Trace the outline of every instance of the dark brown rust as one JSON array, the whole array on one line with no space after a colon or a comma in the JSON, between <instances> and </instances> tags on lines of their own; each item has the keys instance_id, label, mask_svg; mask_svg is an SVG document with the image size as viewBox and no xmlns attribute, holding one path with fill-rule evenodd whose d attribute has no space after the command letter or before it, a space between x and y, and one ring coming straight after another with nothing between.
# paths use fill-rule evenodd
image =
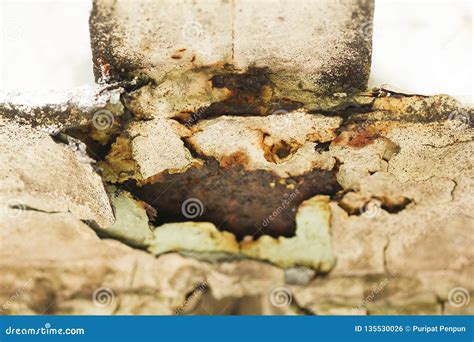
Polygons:
<instances>
[{"instance_id":1,"label":"dark brown rust","mask_svg":"<svg viewBox=\"0 0 474 342\"><path fill-rule=\"evenodd\" d=\"M224 88L229 90L229 97L223 101L215 102L208 106L199 108L196 112L185 111L177 114L174 118L184 124L188 126L195 124L202 119L224 115L245 116L261 116L275 114L281 114L282 112L291 111L302 107L303 103L286 98L280 98L274 95L274 87L268 75L269 70L265 68L251 68L244 73L238 73L234 72L231 66L228 65L224 72L213 76L210 81L214 88L222 89Z\"/></svg>"},{"instance_id":2,"label":"dark brown rust","mask_svg":"<svg viewBox=\"0 0 474 342\"><path fill-rule=\"evenodd\" d=\"M253 171L247 171L240 165L239 156L235 156L234 160L227 160L220 164L214 159L208 159L202 168L192 168L181 174L166 174L154 183L141 186L133 185L133 193L157 209L159 221L154 223L177 222L190 220L183 215L181 206L184 201L190 198L195 198L203 203L203 214L193 221L209 221L213 223L221 230L226 230L232 232L240 239L247 235L258 236L265 234L273 236L293 236L295 232L295 216L297 208L303 201L317 194L324 194L331 195L339 191L340 187L335 177L337 167L330 171L316 169L302 176L282 179L269 172L261 170Z\"/></svg>"}]
</instances>

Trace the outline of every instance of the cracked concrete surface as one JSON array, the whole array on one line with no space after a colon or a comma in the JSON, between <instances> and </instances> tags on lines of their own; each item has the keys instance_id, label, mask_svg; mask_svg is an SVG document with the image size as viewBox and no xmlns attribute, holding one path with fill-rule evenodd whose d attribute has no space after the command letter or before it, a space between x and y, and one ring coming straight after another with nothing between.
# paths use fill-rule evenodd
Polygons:
<instances>
[{"instance_id":1,"label":"cracked concrete surface","mask_svg":"<svg viewBox=\"0 0 474 342\"><path fill-rule=\"evenodd\" d=\"M9 303L3 311L13 313L112 313L152 313L171 314L186 302L181 314L255 313L296 314L463 314L472 313L472 304L457 308L449 305L448 294L453 287L462 287L472 292L472 269L473 218L469 211L472 206L472 157L469 149L472 139L472 128L465 126L461 131L448 120L424 124L394 121L377 121L364 137L362 146L351 144L347 136L353 135L354 127L344 125L339 130L338 137L332 137L327 153L341 162L337 178L342 187L340 193L329 201L331 245L336 264L329 274L300 285L286 284L283 270L279 267L240 257L220 257L218 251L234 256L238 246L223 251L212 244L200 249L204 236L193 241L185 229L195 229L193 225L176 223L160 232L164 240L155 242L161 253L180 249L183 255L169 253L156 257L144 251L131 248L118 241L106 239L101 230L112 236L114 218L107 194L85 151L52 139L47 132L17 123L6 115L2 119L2 205L1 236L2 300ZM271 290L280 285L290 290L295 302L282 308L269 304ZM97 307L90 299L92 292L102 285L114 290L115 302L105 307ZM149 220L153 218L147 206L128 196L129 205L138 206L138 221L150 229ZM7 301L19 285L30 279L36 289L12 303ZM31 177L58 159L57 176L51 185L49 177ZM186 297L198 283L208 283L206 290L196 295L194 304L187 304ZM364 204L375 197L382 204L367 215ZM115 237L133 246L127 239L137 236L122 229ZM98 232L101 240L85 222L93 222L102 227ZM197 232L220 234L216 228L197 228ZM121 217L109 189L117 220ZM180 241L180 228L191 239ZM367 126L361 126L356 133L367 132ZM292 260L291 251L281 260ZM413 160L414 155L424 156L418 160ZM404 207L391 210L401 203Z\"/></svg>"},{"instance_id":2,"label":"cracked concrete surface","mask_svg":"<svg viewBox=\"0 0 474 342\"><path fill-rule=\"evenodd\" d=\"M301 7L288 11L288 3L278 1L258 19L253 14L258 3L245 0L203 3L161 2L173 16L163 16L155 3L97 0L90 20L96 78L106 84L57 99L30 104L31 95L1 98L0 110L0 305L1 313L19 314L473 314L474 271L473 178L473 145L472 108L465 108L445 94L430 97L402 93L383 87L369 92L365 89L370 63L370 40L360 34L360 25L372 21L372 2L303 1ZM462 306L452 302L452 291L461 287L469 297ZM106 302L97 301L100 290L107 294ZM307 21L314 23L314 35L307 32ZM262 37L250 41L246 38L251 32ZM193 200L191 212L184 207L186 200ZM288 40L287 33L305 38ZM342 50L326 48L340 44ZM271 23L281 23L274 31Z\"/></svg>"}]
</instances>

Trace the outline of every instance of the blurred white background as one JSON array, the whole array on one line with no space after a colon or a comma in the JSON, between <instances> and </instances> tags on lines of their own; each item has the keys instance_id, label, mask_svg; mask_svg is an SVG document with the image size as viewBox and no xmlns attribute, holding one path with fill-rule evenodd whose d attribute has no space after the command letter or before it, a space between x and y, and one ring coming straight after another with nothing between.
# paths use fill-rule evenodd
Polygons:
<instances>
[{"instance_id":1,"label":"blurred white background","mask_svg":"<svg viewBox=\"0 0 474 342\"><path fill-rule=\"evenodd\" d=\"M474 103L473 82L473 24L474 1L465 0L424 0L376 0L374 22L373 59L370 86L376 86L386 83L407 90L423 94L446 93L455 96L466 103ZM67 89L93 83L92 67L88 28L88 17L91 5L91 0L0 0L0 89L8 91L17 89L25 90Z\"/></svg>"}]
</instances>

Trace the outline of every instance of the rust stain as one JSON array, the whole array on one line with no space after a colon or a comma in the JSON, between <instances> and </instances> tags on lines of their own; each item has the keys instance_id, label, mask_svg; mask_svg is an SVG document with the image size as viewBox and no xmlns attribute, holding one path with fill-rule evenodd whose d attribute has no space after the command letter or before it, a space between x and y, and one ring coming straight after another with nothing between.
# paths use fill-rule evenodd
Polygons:
<instances>
[{"instance_id":1,"label":"rust stain","mask_svg":"<svg viewBox=\"0 0 474 342\"><path fill-rule=\"evenodd\" d=\"M341 132L333 141L334 144L339 145L346 145L351 147L360 148L364 147L373 143L376 139L380 137L380 131L373 126L369 126L365 127L358 127L352 130Z\"/></svg>"},{"instance_id":2,"label":"rust stain","mask_svg":"<svg viewBox=\"0 0 474 342\"><path fill-rule=\"evenodd\" d=\"M106 79L110 78L111 72L111 68L110 64L105 61L102 57L98 57L97 61L99 65L102 77L102 78Z\"/></svg>"},{"instance_id":3,"label":"rust stain","mask_svg":"<svg viewBox=\"0 0 474 342\"><path fill-rule=\"evenodd\" d=\"M246 171L241 164L246 162L246 154L240 152L224 160L225 168L214 158L206 160L202 167L192 167L183 173L164 173L160 182L144 184L134 183L130 184L133 194L139 198L153 205L159 214L155 223L157 225L167 222L178 222L188 220L181 211L181 204L188 198L197 198L202 202L205 209L199 220L212 222L221 230L226 230L233 233L240 239L247 235L258 235L266 234L274 236L293 236L295 229L295 214L298 207L304 200L318 194L333 194L341 189L336 179L337 168L330 171L315 169L302 176L282 180L284 184L279 184L279 178L270 172L260 170ZM157 196L163 196L167 200L156 201ZM277 207L279 213L274 215ZM288 188L287 184L295 184ZM289 197L291 201L285 202ZM271 216L273 220L267 220Z\"/></svg>"},{"instance_id":4,"label":"rust stain","mask_svg":"<svg viewBox=\"0 0 474 342\"><path fill-rule=\"evenodd\" d=\"M249 163L248 156L245 152L241 151L238 151L228 156L223 157L220 162L220 167L225 168L233 166L241 165L245 167Z\"/></svg>"},{"instance_id":5,"label":"rust stain","mask_svg":"<svg viewBox=\"0 0 474 342\"><path fill-rule=\"evenodd\" d=\"M182 49L179 49L172 55L171 56L172 59L174 59L178 60L183 58L183 55L186 50L185 48L180 48Z\"/></svg>"}]
</instances>

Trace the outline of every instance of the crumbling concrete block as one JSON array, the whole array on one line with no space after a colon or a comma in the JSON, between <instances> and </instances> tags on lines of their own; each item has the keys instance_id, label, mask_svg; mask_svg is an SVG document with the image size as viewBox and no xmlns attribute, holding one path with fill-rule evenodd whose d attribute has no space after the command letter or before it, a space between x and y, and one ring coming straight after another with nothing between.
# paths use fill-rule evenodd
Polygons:
<instances>
[{"instance_id":1,"label":"crumbling concrete block","mask_svg":"<svg viewBox=\"0 0 474 342\"><path fill-rule=\"evenodd\" d=\"M197 2L95 0L90 22L95 74L101 86L74 96L33 104L11 97L0 100L0 204L6 209L0 212L0 269L5 283L0 289L1 310L7 313L132 314L365 314L472 313L472 215L468 212L473 203L472 146L472 108L465 108L447 95L428 97L382 87L369 91L365 89L370 63L372 1L301 1L298 7L284 1L252 2L248 0ZM305 267L305 277L297 275Z\"/></svg>"},{"instance_id":2,"label":"crumbling concrete block","mask_svg":"<svg viewBox=\"0 0 474 342\"><path fill-rule=\"evenodd\" d=\"M112 80L121 80L142 74L161 82L169 73L178 69L180 73L207 68L244 72L251 67L269 69L272 80L287 89L302 89L322 93L364 90L370 70L371 50L371 23L373 12L373 2L349 0L340 2L307 0L299 2L297 7L292 2L275 0L264 2L245 0L195 2L165 0L158 2L96 0L94 4L90 22L95 75L97 79Z\"/></svg>"},{"instance_id":3,"label":"crumbling concrete block","mask_svg":"<svg viewBox=\"0 0 474 342\"><path fill-rule=\"evenodd\" d=\"M10 216L15 217L31 210L47 212L70 212L80 219L93 222L102 227L110 226L114 221L113 213L101 179L92 166L93 161L85 151L86 147L83 143L72 141L66 144L54 141L49 134L3 118L0 112L0 153L1 157L0 170L0 199L1 205Z\"/></svg>"}]
</instances>

